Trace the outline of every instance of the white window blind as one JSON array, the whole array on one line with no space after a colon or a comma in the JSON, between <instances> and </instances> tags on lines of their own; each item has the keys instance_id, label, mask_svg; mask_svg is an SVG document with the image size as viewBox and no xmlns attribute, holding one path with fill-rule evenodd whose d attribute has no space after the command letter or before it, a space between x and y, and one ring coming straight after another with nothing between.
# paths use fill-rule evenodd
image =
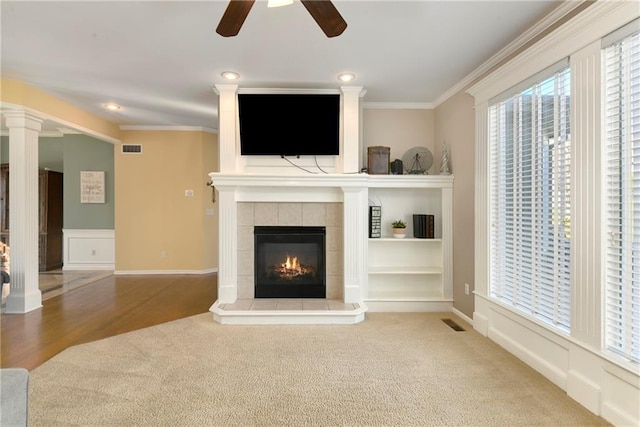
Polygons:
<instances>
[{"instance_id":1,"label":"white window blind","mask_svg":"<svg viewBox=\"0 0 640 427\"><path fill-rule=\"evenodd\" d=\"M570 167L571 155L570 128L570 69L566 67L505 100L492 104L489 109L491 235L490 240L490 292L491 296L565 332L570 332Z\"/></svg>"},{"instance_id":2,"label":"white window blind","mask_svg":"<svg viewBox=\"0 0 640 427\"><path fill-rule=\"evenodd\" d=\"M632 361L640 362L640 31L604 48L604 107L606 158L606 251L605 344L607 349L617 353Z\"/></svg>"}]
</instances>

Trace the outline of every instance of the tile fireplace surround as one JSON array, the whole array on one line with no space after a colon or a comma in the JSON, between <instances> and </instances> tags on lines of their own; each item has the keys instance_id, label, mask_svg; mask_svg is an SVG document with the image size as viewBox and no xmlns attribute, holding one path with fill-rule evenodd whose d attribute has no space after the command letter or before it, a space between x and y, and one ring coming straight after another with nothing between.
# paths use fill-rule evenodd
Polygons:
<instances>
[{"instance_id":1,"label":"tile fireplace surround","mask_svg":"<svg viewBox=\"0 0 640 427\"><path fill-rule=\"evenodd\" d=\"M367 201L368 175L353 174L301 175L248 174L210 173L211 180L218 191L220 235L218 286L218 299L211 308L216 322L227 324L305 324L340 323L349 324L361 322L367 309L362 302L367 275ZM321 309L319 304L306 304L307 309L285 309L295 305L282 304L283 310L271 309L263 304L254 304L253 295L253 225L318 225L327 227L327 303Z\"/></svg>"},{"instance_id":2,"label":"tile fireplace surround","mask_svg":"<svg viewBox=\"0 0 640 427\"><path fill-rule=\"evenodd\" d=\"M238 299L254 299L254 226L321 226L326 228L326 261L326 298L334 300L343 298L342 283L342 203L264 203L242 202L238 204L238 274Z\"/></svg>"}]
</instances>

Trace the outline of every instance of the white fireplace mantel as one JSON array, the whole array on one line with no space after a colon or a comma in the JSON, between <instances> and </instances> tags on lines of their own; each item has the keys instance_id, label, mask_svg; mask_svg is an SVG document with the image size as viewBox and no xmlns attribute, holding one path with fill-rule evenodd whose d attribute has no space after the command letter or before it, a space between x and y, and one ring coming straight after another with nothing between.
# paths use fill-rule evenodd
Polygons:
<instances>
[{"instance_id":1,"label":"white fireplace mantel","mask_svg":"<svg viewBox=\"0 0 640 427\"><path fill-rule=\"evenodd\" d=\"M218 190L220 207L219 220L220 227L218 293L218 304L234 304L238 297L238 271L237 248L238 202L269 202L342 203L343 217L343 261L344 267L343 288L344 302L364 305L368 276L368 203L369 189L378 187L406 189L447 188L448 195L452 188L453 176L338 174L307 175L267 174L225 173L213 172L209 174L213 186ZM444 218L450 218L448 211Z\"/></svg>"},{"instance_id":2,"label":"white fireplace mantel","mask_svg":"<svg viewBox=\"0 0 640 427\"><path fill-rule=\"evenodd\" d=\"M343 188L350 188L354 189L367 187L367 175L361 174L292 175L288 174L239 174L209 173L214 187L220 191L234 190L237 202L343 202Z\"/></svg>"},{"instance_id":3,"label":"white fireplace mantel","mask_svg":"<svg viewBox=\"0 0 640 427\"><path fill-rule=\"evenodd\" d=\"M352 174L314 175L310 176L210 173L212 184L218 190L220 236L219 249L218 300L219 304L232 304L237 301L238 289L237 239L238 215L237 202L336 202L343 204L343 245L345 257L344 268L344 303L363 303L363 286L366 281L367 197L368 175Z\"/></svg>"},{"instance_id":4,"label":"white fireplace mantel","mask_svg":"<svg viewBox=\"0 0 640 427\"><path fill-rule=\"evenodd\" d=\"M319 202L318 197L327 197L327 194L341 194L343 188L367 188L371 187L404 188L438 188L450 186L453 178L449 175L369 175L364 173L356 174L311 174L307 175L242 173L225 173L213 172L209 174L213 185L217 190L233 188L238 191L239 197L268 197L269 193L279 194L286 193L287 189L299 189L305 192L306 201ZM255 191L261 192L262 196L248 196ZM293 198L289 200L280 199L277 201L301 201ZM261 201L256 199L238 200L239 201ZM342 201L341 197L333 201Z\"/></svg>"}]
</instances>

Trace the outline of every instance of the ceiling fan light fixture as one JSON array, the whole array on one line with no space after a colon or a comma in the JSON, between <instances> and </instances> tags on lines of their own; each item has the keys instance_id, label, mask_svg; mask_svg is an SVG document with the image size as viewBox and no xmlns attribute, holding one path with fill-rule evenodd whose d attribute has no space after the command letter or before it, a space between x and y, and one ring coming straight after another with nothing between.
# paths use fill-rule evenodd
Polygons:
<instances>
[{"instance_id":1,"label":"ceiling fan light fixture","mask_svg":"<svg viewBox=\"0 0 640 427\"><path fill-rule=\"evenodd\" d=\"M347 27L347 23L333 4L331 0L299 0L328 38L335 37L341 35ZM216 29L216 33L224 37L232 37L237 36L243 24L256 0L229 0L227 7ZM294 0L268 0L267 7L277 7L292 4Z\"/></svg>"},{"instance_id":2,"label":"ceiling fan light fixture","mask_svg":"<svg viewBox=\"0 0 640 427\"><path fill-rule=\"evenodd\" d=\"M119 105L114 103L108 103L104 105L105 108L111 111L117 111L122 109L123 108Z\"/></svg>"},{"instance_id":3,"label":"ceiling fan light fixture","mask_svg":"<svg viewBox=\"0 0 640 427\"><path fill-rule=\"evenodd\" d=\"M267 8L279 7L288 5L293 4L293 0L268 0Z\"/></svg>"},{"instance_id":4,"label":"ceiling fan light fixture","mask_svg":"<svg viewBox=\"0 0 640 427\"><path fill-rule=\"evenodd\" d=\"M236 80L240 78L240 76L237 72L229 71L225 71L221 73L221 75L222 77L227 80Z\"/></svg>"},{"instance_id":5,"label":"ceiling fan light fixture","mask_svg":"<svg viewBox=\"0 0 640 427\"><path fill-rule=\"evenodd\" d=\"M355 79L355 74L350 72L346 72L338 74L337 79L343 82L347 82L351 81Z\"/></svg>"}]
</instances>

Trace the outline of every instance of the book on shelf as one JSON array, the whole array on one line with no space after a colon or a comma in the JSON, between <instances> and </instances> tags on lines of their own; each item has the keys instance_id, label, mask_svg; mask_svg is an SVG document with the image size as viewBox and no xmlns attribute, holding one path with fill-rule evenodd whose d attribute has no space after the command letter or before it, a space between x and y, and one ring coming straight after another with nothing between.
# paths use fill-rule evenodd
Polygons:
<instances>
[{"instance_id":1,"label":"book on shelf","mask_svg":"<svg viewBox=\"0 0 640 427\"><path fill-rule=\"evenodd\" d=\"M369 238L381 238L381 206L369 206Z\"/></svg>"},{"instance_id":2,"label":"book on shelf","mask_svg":"<svg viewBox=\"0 0 640 427\"><path fill-rule=\"evenodd\" d=\"M427 230L426 235L428 239L432 239L435 238L435 216L433 215L427 215Z\"/></svg>"},{"instance_id":3,"label":"book on shelf","mask_svg":"<svg viewBox=\"0 0 640 427\"><path fill-rule=\"evenodd\" d=\"M435 238L435 216L431 214L414 214L413 216L414 238L422 238L431 239Z\"/></svg>"}]
</instances>

